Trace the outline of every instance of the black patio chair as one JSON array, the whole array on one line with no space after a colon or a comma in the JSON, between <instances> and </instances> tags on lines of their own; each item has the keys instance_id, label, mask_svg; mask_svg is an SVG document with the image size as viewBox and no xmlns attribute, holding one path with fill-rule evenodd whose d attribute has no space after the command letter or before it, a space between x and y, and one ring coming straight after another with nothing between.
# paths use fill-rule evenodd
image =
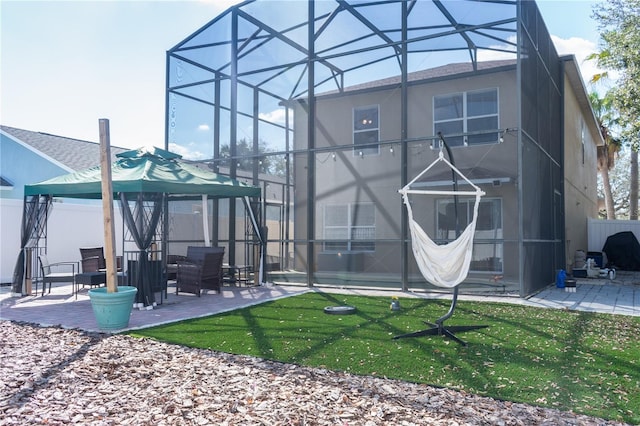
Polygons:
<instances>
[{"instance_id":1,"label":"black patio chair","mask_svg":"<svg viewBox=\"0 0 640 426\"><path fill-rule=\"evenodd\" d=\"M38 257L41 271L41 275L40 279L43 284L42 295L44 296L47 282L49 285L49 294L51 291L51 283L56 282L71 282L74 287L75 285L75 276L77 272L79 272L79 262L60 262L50 263L45 255L39 255ZM38 285L36 280L36 296L38 291ZM70 267L71 271L67 271ZM62 271L59 269L67 269Z\"/></svg>"},{"instance_id":2,"label":"black patio chair","mask_svg":"<svg viewBox=\"0 0 640 426\"><path fill-rule=\"evenodd\" d=\"M83 273L106 271L106 261L104 255L103 247L90 247L86 248L80 248L82 268ZM116 268L118 272L122 272L122 256L116 256Z\"/></svg>"},{"instance_id":3,"label":"black patio chair","mask_svg":"<svg viewBox=\"0 0 640 426\"><path fill-rule=\"evenodd\" d=\"M202 251L197 253L197 256L191 257L187 256L187 260L178 260L177 267L176 294L183 292L192 293L200 296L202 289L211 289L220 293L222 282L222 266L224 253L224 249L222 248L215 252L208 252Z\"/></svg>"}]
</instances>

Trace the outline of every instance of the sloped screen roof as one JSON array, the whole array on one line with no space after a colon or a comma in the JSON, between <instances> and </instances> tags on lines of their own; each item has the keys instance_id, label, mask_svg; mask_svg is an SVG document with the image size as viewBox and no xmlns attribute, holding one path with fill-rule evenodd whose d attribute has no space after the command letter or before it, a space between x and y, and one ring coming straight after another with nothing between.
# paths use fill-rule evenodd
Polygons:
<instances>
[{"instance_id":1,"label":"sloped screen roof","mask_svg":"<svg viewBox=\"0 0 640 426\"><path fill-rule=\"evenodd\" d=\"M306 1L256 0L245 2L228 10L169 51L172 58L183 60L183 72L172 73L170 84L177 93L211 102L216 79L237 76L239 82L250 87L256 87L282 99L306 96L309 59L315 62L314 76L316 92L337 90L366 81L399 75L404 52L409 72L456 62L475 62L494 59L516 58L516 1L459 0L455 1L423 0L376 0L366 1L326 0Z\"/></svg>"},{"instance_id":2,"label":"sloped screen roof","mask_svg":"<svg viewBox=\"0 0 640 426\"><path fill-rule=\"evenodd\" d=\"M373 0L363 1L341 0L252 0L231 7L168 51L167 147L179 145L188 159L223 161L212 145L231 146L242 141L266 141L267 152L288 152L291 147L294 114L290 110L291 105L329 93L340 93L370 84L453 64L468 64L470 71L477 71L481 62L517 59L518 0Z\"/></svg>"},{"instance_id":3,"label":"sloped screen roof","mask_svg":"<svg viewBox=\"0 0 640 426\"><path fill-rule=\"evenodd\" d=\"M242 182L201 169L180 160L179 155L157 148L148 149L142 148L137 150L127 151L117 155L118 159L112 165L113 193L165 193L177 195L197 195L204 194L218 198L252 196L260 196L260 188L248 185ZM25 196L44 194L59 197L101 199L101 170L98 166L73 173L56 177L40 183L25 186Z\"/></svg>"}]
</instances>

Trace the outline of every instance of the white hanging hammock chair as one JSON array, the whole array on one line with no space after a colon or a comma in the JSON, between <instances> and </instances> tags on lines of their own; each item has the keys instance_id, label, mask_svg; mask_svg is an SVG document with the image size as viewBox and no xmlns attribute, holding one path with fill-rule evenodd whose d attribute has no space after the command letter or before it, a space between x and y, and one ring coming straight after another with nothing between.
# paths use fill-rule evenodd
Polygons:
<instances>
[{"instance_id":1,"label":"white hanging hammock chair","mask_svg":"<svg viewBox=\"0 0 640 426\"><path fill-rule=\"evenodd\" d=\"M485 193L468 179L452 164L445 158L441 149L438 158L399 191L407 208L412 244L412 250L418 266L425 279L437 287L453 288L463 281L467 276L472 256L473 242L480 200ZM409 200L409 194L456 196L475 196L475 202L472 220L461 234L453 241L443 245L437 245L414 219L411 204ZM444 162L467 183L473 187L473 191L445 191L410 189L412 185L435 165L440 162Z\"/></svg>"}]
</instances>

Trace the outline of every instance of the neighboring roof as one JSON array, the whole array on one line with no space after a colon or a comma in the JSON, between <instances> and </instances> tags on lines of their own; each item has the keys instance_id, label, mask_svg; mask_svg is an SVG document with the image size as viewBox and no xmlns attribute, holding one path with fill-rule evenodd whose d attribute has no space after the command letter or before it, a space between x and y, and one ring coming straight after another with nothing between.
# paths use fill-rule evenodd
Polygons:
<instances>
[{"instance_id":1,"label":"neighboring roof","mask_svg":"<svg viewBox=\"0 0 640 426\"><path fill-rule=\"evenodd\" d=\"M91 167L100 163L100 147L99 143L81 140L39 132L32 131L15 128L2 125L0 129L20 142L43 155L52 159L58 162L72 170L79 170ZM112 146L110 147L113 159L117 154L125 151L128 149Z\"/></svg>"},{"instance_id":2,"label":"neighboring roof","mask_svg":"<svg viewBox=\"0 0 640 426\"><path fill-rule=\"evenodd\" d=\"M152 147L127 151L117 155L118 159L111 164L112 180L112 189L114 193L166 193L174 195L199 195L203 194L219 198L242 197L260 197L261 189L233 179L196 167L181 160L181 156L158 148ZM46 194L56 197L98 199L102 198L102 182L100 165L90 168L50 179L46 181L30 185L25 185L24 190L25 196Z\"/></svg>"},{"instance_id":3,"label":"neighboring roof","mask_svg":"<svg viewBox=\"0 0 640 426\"><path fill-rule=\"evenodd\" d=\"M10 181L5 178L1 176L0 177L0 186L3 187L12 187L13 185Z\"/></svg>"}]
</instances>

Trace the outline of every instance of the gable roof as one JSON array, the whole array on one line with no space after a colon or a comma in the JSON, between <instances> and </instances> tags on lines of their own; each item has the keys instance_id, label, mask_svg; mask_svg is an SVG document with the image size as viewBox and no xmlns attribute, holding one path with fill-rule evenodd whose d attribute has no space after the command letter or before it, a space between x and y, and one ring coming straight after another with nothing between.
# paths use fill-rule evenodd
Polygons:
<instances>
[{"instance_id":1,"label":"gable roof","mask_svg":"<svg viewBox=\"0 0 640 426\"><path fill-rule=\"evenodd\" d=\"M408 73L407 78L408 82L415 82L443 78L458 78L462 75L469 73L476 75L481 71L490 72L496 72L508 68L515 68L518 62L514 59L509 59L505 60L498 60L478 62L475 71L471 62L453 63L436 67ZM345 88L345 91L349 91L401 84L401 76L397 75L392 77L367 82Z\"/></svg>"},{"instance_id":2,"label":"gable roof","mask_svg":"<svg viewBox=\"0 0 640 426\"><path fill-rule=\"evenodd\" d=\"M480 73L491 73L515 69L518 62L514 59L507 59L505 60L497 60L478 62L475 70L471 62L453 63L408 73L407 80L409 84L421 83L427 81L437 81L442 79L461 78L468 74L476 76ZM402 81L400 75L370 81L345 87L343 90L332 90L320 93L316 97L337 96L341 96L345 93L393 88L400 85Z\"/></svg>"},{"instance_id":3,"label":"gable roof","mask_svg":"<svg viewBox=\"0 0 640 426\"><path fill-rule=\"evenodd\" d=\"M99 164L100 160L100 143L64 137L51 134L20 129L2 125L0 128L1 131L13 137L14 139L42 155L59 163L71 170L82 170ZM111 154L114 160L116 155L129 149L111 146Z\"/></svg>"},{"instance_id":4,"label":"gable roof","mask_svg":"<svg viewBox=\"0 0 640 426\"><path fill-rule=\"evenodd\" d=\"M0 187L13 187L13 184L7 179L1 176L0 177Z\"/></svg>"}]
</instances>

